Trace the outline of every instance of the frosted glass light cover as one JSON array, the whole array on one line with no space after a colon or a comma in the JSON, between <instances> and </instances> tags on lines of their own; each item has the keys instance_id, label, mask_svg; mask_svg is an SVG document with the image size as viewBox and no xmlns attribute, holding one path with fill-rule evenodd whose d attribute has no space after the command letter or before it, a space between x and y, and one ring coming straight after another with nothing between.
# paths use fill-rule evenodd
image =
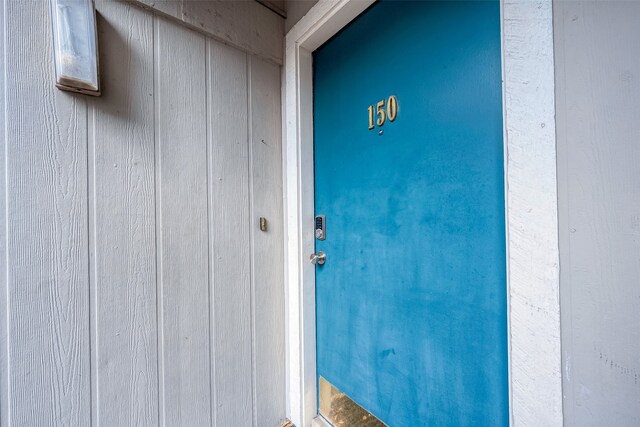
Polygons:
<instances>
[{"instance_id":1,"label":"frosted glass light cover","mask_svg":"<svg viewBox=\"0 0 640 427\"><path fill-rule=\"evenodd\" d=\"M92 0L51 0L52 10L53 35L56 77L56 85L59 89L74 91L96 96L100 94L97 47L95 7Z\"/></svg>"}]
</instances>

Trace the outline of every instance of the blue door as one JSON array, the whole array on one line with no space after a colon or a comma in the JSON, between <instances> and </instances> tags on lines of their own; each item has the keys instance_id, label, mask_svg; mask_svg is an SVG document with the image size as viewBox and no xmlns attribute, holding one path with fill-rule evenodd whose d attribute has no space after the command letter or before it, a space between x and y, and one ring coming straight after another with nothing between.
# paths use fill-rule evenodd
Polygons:
<instances>
[{"instance_id":1,"label":"blue door","mask_svg":"<svg viewBox=\"0 0 640 427\"><path fill-rule=\"evenodd\" d=\"M317 370L320 377L389 426L492 426L509 425L505 225L500 31L500 6L498 1L379 1L314 53L315 214L326 216L326 239L316 241L316 251L326 253L326 264L316 266L317 306Z\"/></svg>"}]
</instances>

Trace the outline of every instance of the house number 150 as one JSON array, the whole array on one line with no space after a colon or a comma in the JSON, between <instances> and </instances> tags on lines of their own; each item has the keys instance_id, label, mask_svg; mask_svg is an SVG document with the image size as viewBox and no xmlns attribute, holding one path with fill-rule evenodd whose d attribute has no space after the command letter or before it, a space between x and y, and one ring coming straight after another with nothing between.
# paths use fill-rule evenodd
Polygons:
<instances>
[{"instance_id":1,"label":"house number 150","mask_svg":"<svg viewBox=\"0 0 640 427\"><path fill-rule=\"evenodd\" d=\"M398 105L397 98L392 95L386 100L382 100L375 104L375 110L373 105L369 105L368 110L369 124L368 129L371 130L375 128L375 124L382 127L387 119L392 122L396 119L398 112ZM386 108L384 107L386 102Z\"/></svg>"}]
</instances>

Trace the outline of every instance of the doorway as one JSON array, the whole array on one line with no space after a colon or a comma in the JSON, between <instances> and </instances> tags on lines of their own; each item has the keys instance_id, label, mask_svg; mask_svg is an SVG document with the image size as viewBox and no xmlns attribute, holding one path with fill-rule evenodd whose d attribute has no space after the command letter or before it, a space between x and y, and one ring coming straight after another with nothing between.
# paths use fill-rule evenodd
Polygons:
<instances>
[{"instance_id":1,"label":"doorway","mask_svg":"<svg viewBox=\"0 0 640 427\"><path fill-rule=\"evenodd\" d=\"M326 255L326 263L316 265L316 328L317 376L388 426L429 425L507 425L509 421L504 170L500 27L500 2L420 2L378 1L314 53L314 135L315 215L324 218L324 238L316 240L316 254ZM321 414L328 418L348 415Z\"/></svg>"}]
</instances>

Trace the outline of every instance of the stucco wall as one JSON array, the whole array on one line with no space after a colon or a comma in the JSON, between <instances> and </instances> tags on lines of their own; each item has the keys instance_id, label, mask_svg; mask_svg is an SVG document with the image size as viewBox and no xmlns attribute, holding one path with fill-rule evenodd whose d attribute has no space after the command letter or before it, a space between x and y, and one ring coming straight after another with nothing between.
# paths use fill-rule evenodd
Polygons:
<instances>
[{"instance_id":1,"label":"stucco wall","mask_svg":"<svg viewBox=\"0 0 640 427\"><path fill-rule=\"evenodd\" d=\"M640 118L640 48L640 3L631 1L554 1L560 250L564 413L566 426L640 426Z\"/></svg>"},{"instance_id":2,"label":"stucco wall","mask_svg":"<svg viewBox=\"0 0 640 427\"><path fill-rule=\"evenodd\" d=\"M282 220L280 66L231 47L125 2L97 1L103 97L93 98L62 92L54 87L49 1L0 0L0 278L0 426L109 426L162 425L275 426L285 417L284 362L284 306L282 285ZM259 231L259 216L268 219L268 231Z\"/></svg>"}]
</instances>

